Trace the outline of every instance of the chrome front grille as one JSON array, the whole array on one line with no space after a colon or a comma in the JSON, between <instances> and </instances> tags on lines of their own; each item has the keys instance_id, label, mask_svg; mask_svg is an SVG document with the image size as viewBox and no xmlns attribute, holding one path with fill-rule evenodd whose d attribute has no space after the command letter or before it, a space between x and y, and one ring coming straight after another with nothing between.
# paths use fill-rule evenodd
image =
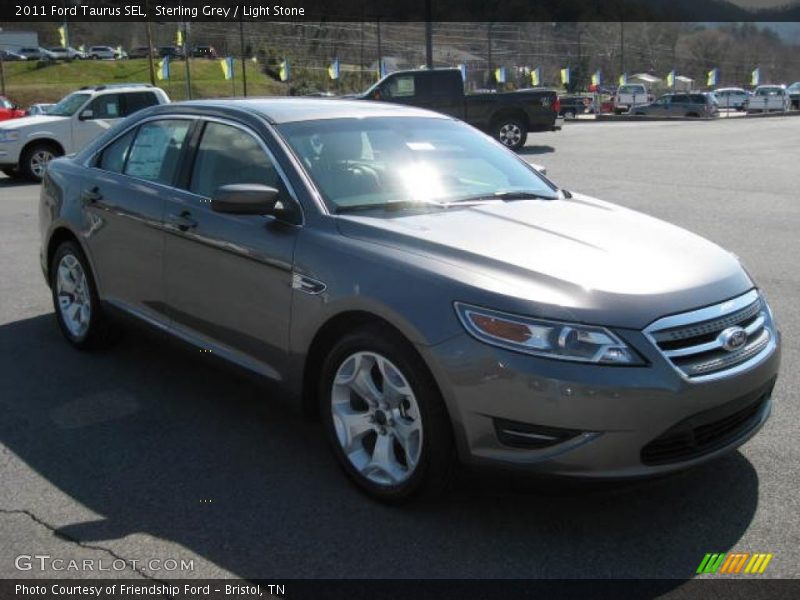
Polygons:
<instances>
[{"instance_id":1,"label":"chrome front grille","mask_svg":"<svg viewBox=\"0 0 800 600\"><path fill-rule=\"evenodd\" d=\"M775 343L770 316L766 304L757 291L753 290L744 295L720 304L690 312L659 319L644 331L647 336L667 359L684 377L694 380L725 376L732 370L742 368L766 355Z\"/></svg>"}]
</instances>

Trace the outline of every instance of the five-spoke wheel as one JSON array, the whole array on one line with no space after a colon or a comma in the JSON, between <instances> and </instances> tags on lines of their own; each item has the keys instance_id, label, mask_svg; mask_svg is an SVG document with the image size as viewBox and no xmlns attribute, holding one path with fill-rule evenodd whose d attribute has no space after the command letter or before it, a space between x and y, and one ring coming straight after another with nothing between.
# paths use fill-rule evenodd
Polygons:
<instances>
[{"instance_id":1,"label":"five-spoke wheel","mask_svg":"<svg viewBox=\"0 0 800 600\"><path fill-rule=\"evenodd\" d=\"M330 350L323 364L319 390L320 409L333 451L343 469L361 488L377 499L392 502L404 501L422 492L429 493L438 491L446 484L454 459L452 432L446 409L433 379L421 358L410 344L394 330L376 325L367 325L344 335Z\"/></svg>"}]
</instances>

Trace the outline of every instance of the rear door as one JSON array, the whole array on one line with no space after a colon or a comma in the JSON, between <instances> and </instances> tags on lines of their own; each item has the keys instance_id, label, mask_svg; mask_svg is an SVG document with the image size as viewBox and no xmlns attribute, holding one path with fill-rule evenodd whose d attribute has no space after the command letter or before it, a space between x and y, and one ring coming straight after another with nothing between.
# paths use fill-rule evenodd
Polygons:
<instances>
[{"instance_id":1,"label":"rear door","mask_svg":"<svg viewBox=\"0 0 800 600\"><path fill-rule=\"evenodd\" d=\"M198 134L192 170L185 182L185 191L166 202L165 281L169 311L176 332L268 377L279 378L285 364L289 332L289 315L292 292L292 260L297 237L301 228L266 216L221 214L212 211L210 201L215 190L224 185L240 183L258 183L278 188L283 196L292 193L267 146L257 133L236 122L208 120Z\"/></svg>"},{"instance_id":2,"label":"rear door","mask_svg":"<svg viewBox=\"0 0 800 600\"><path fill-rule=\"evenodd\" d=\"M164 291L162 275L164 233L162 227L165 201L174 193L173 185L178 165L194 121L190 119L165 118L146 122L122 134L95 156L91 175L82 182L82 200L90 227L87 242L92 253L103 298L152 320L166 323L164 312Z\"/></svg>"}]
</instances>

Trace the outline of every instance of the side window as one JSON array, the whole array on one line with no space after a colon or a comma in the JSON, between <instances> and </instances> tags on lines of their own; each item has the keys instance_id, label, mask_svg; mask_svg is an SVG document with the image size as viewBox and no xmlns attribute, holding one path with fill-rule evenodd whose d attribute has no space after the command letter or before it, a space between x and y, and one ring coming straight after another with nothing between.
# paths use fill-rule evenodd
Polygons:
<instances>
[{"instance_id":1,"label":"side window","mask_svg":"<svg viewBox=\"0 0 800 600\"><path fill-rule=\"evenodd\" d=\"M143 179L168 185L172 183L177 167L182 147L191 124L189 120L162 120L145 123L140 127L130 151L125 168L125 174Z\"/></svg>"},{"instance_id":2,"label":"side window","mask_svg":"<svg viewBox=\"0 0 800 600\"><path fill-rule=\"evenodd\" d=\"M697 104L705 104L706 102L706 97L701 94L694 94L690 96L691 102Z\"/></svg>"},{"instance_id":3,"label":"side window","mask_svg":"<svg viewBox=\"0 0 800 600\"><path fill-rule=\"evenodd\" d=\"M104 170L118 173L122 173L125 166L125 162L128 156L130 147L136 132L134 129L116 140L105 148L102 152L97 163L97 167Z\"/></svg>"},{"instance_id":4,"label":"side window","mask_svg":"<svg viewBox=\"0 0 800 600\"><path fill-rule=\"evenodd\" d=\"M158 104L158 100L154 92L135 92L133 93L128 93L123 95L124 111L124 116L128 116L144 108Z\"/></svg>"},{"instance_id":5,"label":"side window","mask_svg":"<svg viewBox=\"0 0 800 600\"><path fill-rule=\"evenodd\" d=\"M405 75L395 77L389 81L387 86L388 96L393 98L404 97L413 97L415 94L415 79L414 75Z\"/></svg>"},{"instance_id":6,"label":"side window","mask_svg":"<svg viewBox=\"0 0 800 600\"><path fill-rule=\"evenodd\" d=\"M92 111L92 119L112 119L121 118L122 114L120 104L120 96L117 94L105 94L94 99L87 108Z\"/></svg>"},{"instance_id":7,"label":"side window","mask_svg":"<svg viewBox=\"0 0 800 600\"><path fill-rule=\"evenodd\" d=\"M211 197L217 188L225 185L251 183L260 184L281 189L280 179L277 171L269 158L255 138L239 128L223 124L210 122L206 125L197 150L189 191L204 197Z\"/></svg>"}]
</instances>

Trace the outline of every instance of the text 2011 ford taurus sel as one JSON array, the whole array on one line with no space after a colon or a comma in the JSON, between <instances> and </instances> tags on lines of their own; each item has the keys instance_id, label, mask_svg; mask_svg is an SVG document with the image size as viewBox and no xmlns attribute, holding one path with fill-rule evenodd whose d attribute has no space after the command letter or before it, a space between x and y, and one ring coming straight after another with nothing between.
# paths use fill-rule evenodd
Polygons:
<instances>
[{"instance_id":1,"label":"text 2011 ford taurus sel","mask_svg":"<svg viewBox=\"0 0 800 600\"><path fill-rule=\"evenodd\" d=\"M440 487L456 461L576 477L627 477L666 473L711 459L747 441L767 419L779 364L779 334L764 296L732 254L689 232L633 211L558 188L509 150L464 123L422 110L382 103L297 98L193 102L155 107L137 113L74 157L58 159L49 166L41 191L41 261L64 336L78 348L96 348L109 338L111 312L125 312L280 383L297 407L320 415L335 456L355 483L378 499L399 501Z\"/></svg>"}]
</instances>

